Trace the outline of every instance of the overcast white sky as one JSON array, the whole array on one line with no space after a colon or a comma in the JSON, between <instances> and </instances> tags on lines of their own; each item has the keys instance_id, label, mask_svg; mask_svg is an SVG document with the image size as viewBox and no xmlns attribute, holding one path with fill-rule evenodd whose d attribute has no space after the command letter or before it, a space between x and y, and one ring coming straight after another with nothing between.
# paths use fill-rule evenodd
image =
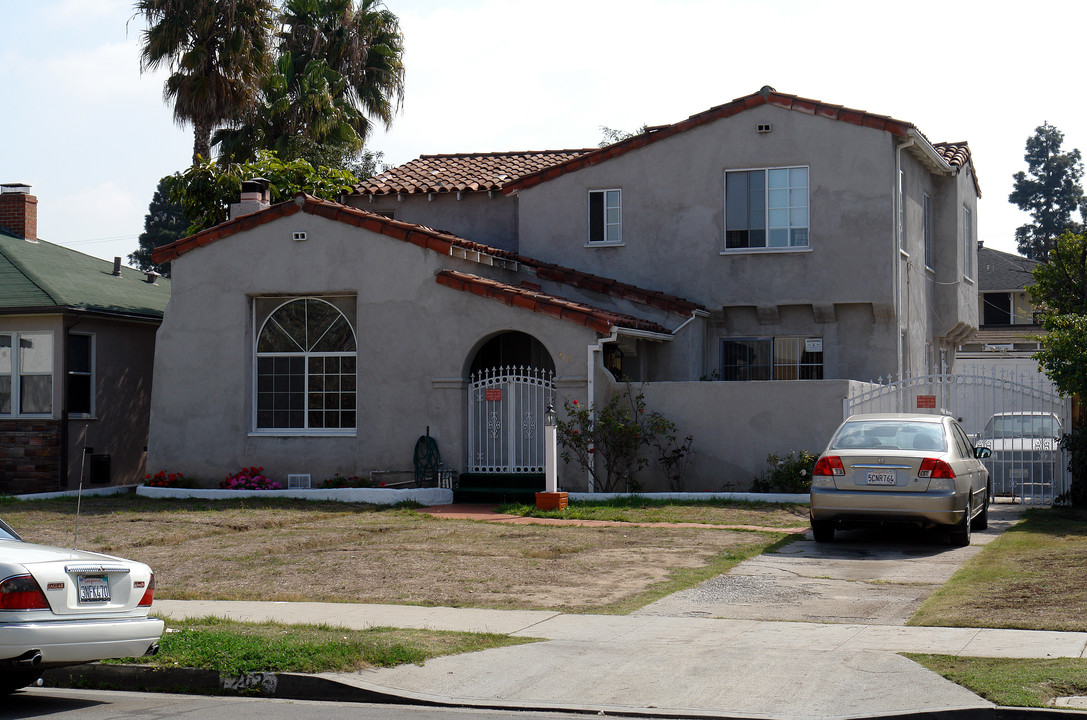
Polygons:
<instances>
[{"instance_id":1,"label":"overcast white sky","mask_svg":"<svg viewBox=\"0 0 1087 720\"><path fill-rule=\"evenodd\" d=\"M913 123L933 141L969 141L983 192L978 217L979 238L997 249L1014 251L1014 229L1028 218L1007 202L1014 171L1025 170L1024 143L1035 127L1047 120L1065 133L1065 147L1087 149L1082 44L1075 39L1087 24L1087 2L1068 0L1009 4L954 0L895 3L801 0L553 0L548 3L506 0L386 0L406 33L406 101L391 130L376 134L370 145L394 165L429 153L559 149L596 146L602 125L622 129L670 123L770 85L783 92L887 115ZM158 178L184 168L191 158L191 131L177 127L161 97L163 75L139 75L140 21L132 20L131 0L2 0L0 63L0 182L26 182L38 198L38 236L108 260L134 251Z\"/></svg>"}]
</instances>

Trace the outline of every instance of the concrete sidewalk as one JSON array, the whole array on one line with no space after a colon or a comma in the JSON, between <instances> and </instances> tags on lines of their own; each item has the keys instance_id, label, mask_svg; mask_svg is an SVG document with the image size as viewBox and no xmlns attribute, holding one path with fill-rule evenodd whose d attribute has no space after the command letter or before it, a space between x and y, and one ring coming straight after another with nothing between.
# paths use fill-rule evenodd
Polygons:
<instances>
[{"instance_id":1,"label":"concrete sidewalk","mask_svg":"<svg viewBox=\"0 0 1087 720\"><path fill-rule=\"evenodd\" d=\"M572 615L545 611L513 611L382 605L157 600L153 613L168 618L215 616L247 621L273 620L290 623L324 623L352 628L382 626L503 633L547 641L429 660L423 667L412 665L354 673L323 674L322 678L364 691L435 703L484 707L557 709L629 714L792 719L867 717L941 711L968 715L995 709L991 703L899 656L903 652L1020 658L1085 657L1087 633L806 623L651 616Z\"/></svg>"}]
</instances>

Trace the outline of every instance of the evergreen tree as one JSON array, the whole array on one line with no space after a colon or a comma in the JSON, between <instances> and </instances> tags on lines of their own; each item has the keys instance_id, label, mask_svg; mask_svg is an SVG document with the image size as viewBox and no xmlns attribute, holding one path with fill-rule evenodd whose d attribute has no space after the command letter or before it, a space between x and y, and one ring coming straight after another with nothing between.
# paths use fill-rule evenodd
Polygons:
<instances>
[{"instance_id":1,"label":"evergreen tree","mask_svg":"<svg viewBox=\"0 0 1087 720\"><path fill-rule=\"evenodd\" d=\"M1025 159L1028 165L1029 175L1022 171L1015 173L1013 190L1008 200L1030 214L1033 221L1018 228L1016 236L1019 252L1033 259L1045 261L1057 237L1067 230L1078 232L1082 227L1071 218L1084 202L1084 193L1080 183L1083 173L1080 150L1076 149L1062 153L1063 135L1055 126L1043 123L1027 141Z\"/></svg>"},{"instance_id":2,"label":"evergreen tree","mask_svg":"<svg viewBox=\"0 0 1087 720\"><path fill-rule=\"evenodd\" d=\"M139 248L127 257L138 269L145 271L154 271L165 277L170 277L170 262L158 266L151 261L151 254L155 248L171 243L185 236L190 223L186 218L180 203L170 200L168 184L172 178L167 177L160 180L154 194L145 218L144 232L139 236Z\"/></svg>"}]
</instances>

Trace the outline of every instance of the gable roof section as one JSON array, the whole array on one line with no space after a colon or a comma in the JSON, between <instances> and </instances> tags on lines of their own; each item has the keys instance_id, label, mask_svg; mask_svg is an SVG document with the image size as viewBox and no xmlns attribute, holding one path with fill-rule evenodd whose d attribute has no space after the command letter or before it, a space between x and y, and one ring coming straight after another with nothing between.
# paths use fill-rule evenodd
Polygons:
<instances>
[{"instance_id":1,"label":"gable roof section","mask_svg":"<svg viewBox=\"0 0 1087 720\"><path fill-rule=\"evenodd\" d=\"M360 182L355 188L355 194L374 196L397 194L499 191L509 182L520 177L591 152L594 148L566 150L425 155Z\"/></svg>"},{"instance_id":2,"label":"gable roof section","mask_svg":"<svg viewBox=\"0 0 1087 720\"><path fill-rule=\"evenodd\" d=\"M170 296L170 283L168 279L160 279L157 284L147 283L145 272L123 267L120 276L113 275L113 263L44 241L31 242L0 231L0 313L10 314L25 310L74 310L155 319L160 319Z\"/></svg>"},{"instance_id":3,"label":"gable roof section","mask_svg":"<svg viewBox=\"0 0 1087 720\"><path fill-rule=\"evenodd\" d=\"M758 92L696 114L675 124L648 128L642 133L600 149L594 150L523 176L507 184L503 190L508 194L529 188L560 176L610 159L683 132L727 118L762 105L770 105L811 115L884 131L901 138L916 137L935 150L936 158L927 158L936 165L943 163L955 168L971 161L966 142L941 144L948 146L945 151L930 145L928 141L913 124L886 116L778 92L767 86Z\"/></svg>"},{"instance_id":4,"label":"gable roof section","mask_svg":"<svg viewBox=\"0 0 1087 720\"><path fill-rule=\"evenodd\" d=\"M660 324L635 317L572 301L532 289L514 286L472 274L446 269L436 274L436 282L441 285L498 301L510 306L526 309L585 326L601 334L609 334L614 327L626 328L668 336L672 333Z\"/></svg>"},{"instance_id":5,"label":"gable roof section","mask_svg":"<svg viewBox=\"0 0 1087 720\"><path fill-rule=\"evenodd\" d=\"M979 291L1008 291L1021 290L1034 283L1032 271L1040 262L1029 258L980 246L978 250L978 271Z\"/></svg>"},{"instance_id":6,"label":"gable roof section","mask_svg":"<svg viewBox=\"0 0 1087 720\"><path fill-rule=\"evenodd\" d=\"M457 236L422 226L388 218L363 210L299 193L294 199L222 224L156 249L151 256L154 263L171 261L186 253L229 236L301 211L398 239L446 255L484 260L490 264L522 269L540 278L628 300L666 311L688 315L703 308L698 304L678 297L541 261L511 252L466 240Z\"/></svg>"}]
</instances>

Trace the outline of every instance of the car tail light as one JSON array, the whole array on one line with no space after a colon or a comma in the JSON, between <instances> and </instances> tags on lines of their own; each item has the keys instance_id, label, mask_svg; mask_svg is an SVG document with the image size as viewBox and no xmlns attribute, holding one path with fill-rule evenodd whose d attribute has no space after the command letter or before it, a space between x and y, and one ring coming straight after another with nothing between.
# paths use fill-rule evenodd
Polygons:
<instances>
[{"instance_id":1,"label":"car tail light","mask_svg":"<svg viewBox=\"0 0 1087 720\"><path fill-rule=\"evenodd\" d=\"M138 607L148 607L152 606L155 584L154 574L152 573L148 582L144 594L138 604Z\"/></svg>"},{"instance_id":2,"label":"car tail light","mask_svg":"<svg viewBox=\"0 0 1087 720\"><path fill-rule=\"evenodd\" d=\"M49 609L49 603L37 582L30 574L9 577L0 582L0 610L28 610Z\"/></svg>"},{"instance_id":3,"label":"car tail light","mask_svg":"<svg viewBox=\"0 0 1087 720\"><path fill-rule=\"evenodd\" d=\"M816 464L813 471L813 475L836 476L845 476L845 471L841 459L837 456L824 456L819 459Z\"/></svg>"},{"instance_id":4,"label":"car tail light","mask_svg":"<svg viewBox=\"0 0 1087 720\"><path fill-rule=\"evenodd\" d=\"M955 479L955 473L949 464L943 460L935 458L925 458L921 464L918 474L918 478L945 479Z\"/></svg>"}]
</instances>

